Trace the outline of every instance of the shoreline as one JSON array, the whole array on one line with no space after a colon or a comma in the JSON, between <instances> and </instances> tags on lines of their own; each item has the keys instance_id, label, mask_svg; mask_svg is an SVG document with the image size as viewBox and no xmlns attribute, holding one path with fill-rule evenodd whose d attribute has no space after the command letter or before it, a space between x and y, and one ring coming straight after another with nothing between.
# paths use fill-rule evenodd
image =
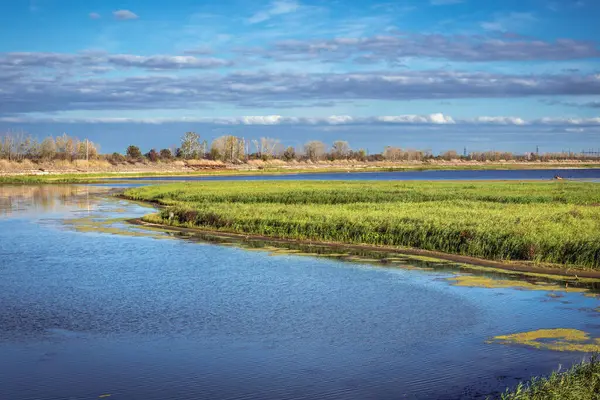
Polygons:
<instances>
[{"instance_id":1,"label":"shoreline","mask_svg":"<svg viewBox=\"0 0 600 400\"><path fill-rule=\"evenodd\" d=\"M364 244L350 244L339 242L333 242L282 238L255 234L245 234L201 228L192 228L173 225L146 222L139 218L126 220L133 225L143 226L187 233L194 233L220 236L235 239L248 239L266 241L284 244L289 243L308 245L317 245L333 248L345 248L357 250L375 251L426 257L492 269L518 273L548 275L575 279L579 278L600 279L600 271L570 268L534 266L519 262L505 262L490 260L467 256L414 248L403 248L388 246L379 246ZM156 207L156 203L141 201L139 201ZM128 200L132 200L124 196Z\"/></svg>"},{"instance_id":2,"label":"shoreline","mask_svg":"<svg viewBox=\"0 0 600 400\"><path fill-rule=\"evenodd\" d=\"M395 172L459 171L516 171L547 170L571 170L600 169L600 163L539 163L454 163L418 164L401 163L386 165L377 164L369 165L344 165L336 164L308 165L300 167L291 165L259 168L250 168L235 166L226 166L222 168L202 169L187 168L179 171L154 169L121 171L38 171L12 171L0 170L0 184L75 183L96 183L110 181L133 179L150 178L155 181L162 177L196 177L229 176L233 177L254 176L275 176L279 175L318 174L374 173Z\"/></svg>"}]
</instances>

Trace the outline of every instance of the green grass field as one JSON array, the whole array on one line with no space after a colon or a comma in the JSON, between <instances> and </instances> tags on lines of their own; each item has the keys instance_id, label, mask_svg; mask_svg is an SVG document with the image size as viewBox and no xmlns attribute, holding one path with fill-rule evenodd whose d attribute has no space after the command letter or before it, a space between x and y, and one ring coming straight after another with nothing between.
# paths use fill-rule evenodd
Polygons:
<instances>
[{"instance_id":1,"label":"green grass field","mask_svg":"<svg viewBox=\"0 0 600 400\"><path fill-rule=\"evenodd\" d=\"M393 182L248 181L226 182L181 183L137 188L125 191L130 199L158 202L169 207L157 214L145 217L147 221L174 225L294 239L305 239L347 243L410 247L496 260L513 260L573 266L579 268L600 269L600 185L592 183L560 182L529 183L489 182Z\"/></svg>"}]
</instances>

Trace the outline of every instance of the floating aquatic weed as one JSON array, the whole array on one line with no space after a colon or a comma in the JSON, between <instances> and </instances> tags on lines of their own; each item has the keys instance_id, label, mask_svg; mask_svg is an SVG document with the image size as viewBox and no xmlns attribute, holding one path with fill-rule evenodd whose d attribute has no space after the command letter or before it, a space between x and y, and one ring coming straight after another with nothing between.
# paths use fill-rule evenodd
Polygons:
<instances>
[{"instance_id":1,"label":"floating aquatic weed","mask_svg":"<svg viewBox=\"0 0 600 400\"><path fill-rule=\"evenodd\" d=\"M451 261L443 260L443 259L425 256L411 255L410 255L406 257L412 260L420 261L424 262L440 264L447 264L452 263Z\"/></svg>"},{"instance_id":2,"label":"floating aquatic weed","mask_svg":"<svg viewBox=\"0 0 600 400\"><path fill-rule=\"evenodd\" d=\"M600 338L591 338L589 333L576 329L558 328L553 329L541 329L533 331L497 336L486 342L511 345L523 345L536 348L557 351L590 352L590 353L600 351Z\"/></svg>"},{"instance_id":3,"label":"floating aquatic weed","mask_svg":"<svg viewBox=\"0 0 600 400\"><path fill-rule=\"evenodd\" d=\"M166 229L162 230L158 229L150 229L146 230L143 226L137 226L133 227L126 224L127 218L103 218L99 215L92 215L86 217L69 219L63 220L63 224L78 232L91 233L101 233L134 237L148 237L158 239L163 239L171 237Z\"/></svg>"},{"instance_id":4,"label":"floating aquatic weed","mask_svg":"<svg viewBox=\"0 0 600 400\"><path fill-rule=\"evenodd\" d=\"M407 270L424 271L435 271L435 268L426 267L422 267L408 264L403 264L401 265L394 265L395 269L396 268Z\"/></svg>"},{"instance_id":5,"label":"floating aquatic weed","mask_svg":"<svg viewBox=\"0 0 600 400\"><path fill-rule=\"evenodd\" d=\"M455 277L445 278L455 286L485 288L510 288L528 290L551 291L583 292L587 292L588 288L574 287L567 287L556 284L547 283L541 284L533 283L525 281L504 279L495 279L485 276L465 275L453 276Z\"/></svg>"},{"instance_id":6,"label":"floating aquatic weed","mask_svg":"<svg viewBox=\"0 0 600 400\"><path fill-rule=\"evenodd\" d=\"M538 272L522 271L518 271L506 269L462 263L455 264L460 267L460 270L472 272L471 271L506 275L517 275L527 277L538 278L553 281L570 281L575 280L580 283L591 283L600 284L600 279L594 278L576 277L567 275L553 274L546 274Z\"/></svg>"}]
</instances>

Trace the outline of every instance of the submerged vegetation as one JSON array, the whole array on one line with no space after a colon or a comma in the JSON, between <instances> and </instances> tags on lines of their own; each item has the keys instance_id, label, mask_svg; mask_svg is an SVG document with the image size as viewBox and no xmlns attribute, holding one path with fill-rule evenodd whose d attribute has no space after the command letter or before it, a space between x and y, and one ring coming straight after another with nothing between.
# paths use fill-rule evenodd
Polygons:
<instances>
[{"instance_id":1,"label":"submerged vegetation","mask_svg":"<svg viewBox=\"0 0 600 400\"><path fill-rule=\"evenodd\" d=\"M564 372L555 372L547 378L534 378L530 382L517 386L514 390L508 391L501 396L501 400L596 400L600 398L600 361L596 355L588 362L583 362L572 367L571 369Z\"/></svg>"},{"instance_id":2,"label":"submerged vegetation","mask_svg":"<svg viewBox=\"0 0 600 400\"><path fill-rule=\"evenodd\" d=\"M574 182L520 183L494 182L307 182L256 182L239 182L184 183L136 188L125 191L129 199L155 202L167 206L160 213L145 217L146 221L171 225L292 239L416 248L501 261L513 260L600 269L600 185Z\"/></svg>"},{"instance_id":3,"label":"submerged vegetation","mask_svg":"<svg viewBox=\"0 0 600 400\"><path fill-rule=\"evenodd\" d=\"M486 288L510 288L541 291L552 291L584 292L588 290L581 287L573 287L569 288L564 285L559 285L556 283L540 281L534 283L525 280L520 281L509 279L494 279L488 276L472 275L459 275L448 279L454 286Z\"/></svg>"}]
</instances>

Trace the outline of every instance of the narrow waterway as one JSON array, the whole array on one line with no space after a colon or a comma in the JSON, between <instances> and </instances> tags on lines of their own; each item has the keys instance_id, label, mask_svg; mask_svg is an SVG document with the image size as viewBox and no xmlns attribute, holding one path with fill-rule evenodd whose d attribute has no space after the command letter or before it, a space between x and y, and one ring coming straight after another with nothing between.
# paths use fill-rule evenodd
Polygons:
<instances>
[{"instance_id":1,"label":"narrow waterway","mask_svg":"<svg viewBox=\"0 0 600 400\"><path fill-rule=\"evenodd\" d=\"M551 180L557 177L570 180L576 180L600 182L600 168L590 168L572 169L547 169L479 170L413 170L389 172L365 172L307 173L303 173L272 175L247 175L187 176L151 177L142 177L133 179L154 181L158 180L173 181L238 180L379 180L408 181L469 180Z\"/></svg>"},{"instance_id":2,"label":"narrow waterway","mask_svg":"<svg viewBox=\"0 0 600 400\"><path fill-rule=\"evenodd\" d=\"M37 399L278 399L464 399L483 398L532 375L547 374L560 365L565 367L584 358L587 353L550 350L542 339L540 348L491 341L494 336L556 328L576 329L600 338L599 300L585 286L568 287L538 278L511 281L509 275L470 272L428 261L406 258L388 259L386 265L357 257L324 257L315 253L231 243L218 244L178 237L175 233L145 230L124 221L152 212L152 208L111 197L112 187L87 185L0 186L0 398L14 400Z\"/></svg>"}]
</instances>

